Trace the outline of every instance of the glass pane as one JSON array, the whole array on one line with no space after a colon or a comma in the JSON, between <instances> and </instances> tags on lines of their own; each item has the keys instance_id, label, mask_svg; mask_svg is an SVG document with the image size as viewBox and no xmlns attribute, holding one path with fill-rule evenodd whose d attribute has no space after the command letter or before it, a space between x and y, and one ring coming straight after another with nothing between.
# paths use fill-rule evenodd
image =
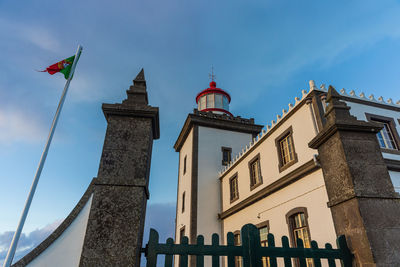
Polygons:
<instances>
[{"instance_id":1,"label":"glass pane","mask_svg":"<svg viewBox=\"0 0 400 267\"><path fill-rule=\"evenodd\" d=\"M214 106L214 94L211 94L207 95L207 108L213 108Z\"/></svg>"},{"instance_id":2,"label":"glass pane","mask_svg":"<svg viewBox=\"0 0 400 267\"><path fill-rule=\"evenodd\" d=\"M385 135L385 139L387 139L388 148L393 149L397 148L396 147L396 144L395 146L393 135L391 131L390 127L388 123L385 123L384 126L383 131L385 132L384 137Z\"/></svg>"},{"instance_id":3,"label":"glass pane","mask_svg":"<svg viewBox=\"0 0 400 267\"><path fill-rule=\"evenodd\" d=\"M234 196L235 198L238 197L238 181L236 177L234 180L233 186L234 184Z\"/></svg>"},{"instance_id":4,"label":"glass pane","mask_svg":"<svg viewBox=\"0 0 400 267\"><path fill-rule=\"evenodd\" d=\"M294 218L295 220L295 228L297 228L301 227L299 217L298 215L300 214L296 214Z\"/></svg>"},{"instance_id":5,"label":"glass pane","mask_svg":"<svg viewBox=\"0 0 400 267\"><path fill-rule=\"evenodd\" d=\"M218 94L216 94L215 97L215 107L218 108L223 108L222 95Z\"/></svg>"},{"instance_id":6,"label":"glass pane","mask_svg":"<svg viewBox=\"0 0 400 267\"><path fill-rule=\"evenodd\" d=\"M394 140L393 134L389 122L379 121L377 121L383 124L383 129L378 133L377 134L377 138L381 148L396 149L398 149L398 147Z\"/></svg>"},{"instance_id":7,"label":"glass pane","mask_svg":"<svg viewBox=\"0 0 400 267\"><path fill-rule=\"evenodd\" d=\"M262 245L264 242L264 247L267 243L263 241L266 241L267 239L268 231L268 227L263 227L259 229L260 234L260 238Z\"/></svg>"},{"instance_id":8,"label":"glass pane","mask_svg":"<svg viewBox=\"0 0 400 267\"><path fill-rule=\"evenodd\" d=\"M305 216L304 213L300 213L299 215L301 220L300 220L301 222L301 226L306 226L305 220Z\"/></svg>"},{"instance_id":9,"label":"glass pane","mask_svg":"<svg viewBox=\"0 0 400 267\"><path fill-rule=\"evenodd\" d=\"M228 151L227 150L223 150L223 160L224 162L228 162Z\"/></svg>"},{"instance_id":10,"label":"glass pane","mask_svg":"<svg viewBox=\"0 0 400 267\"><path fill-rule=\"evenodd\" d=\"M201 110L205 109L206 107L206 96L202 96L200 100L201 102Z\"/></svg>"},{"instance_id":11,"label":"glass pane","mask_svg":"<svg viewBox=\"0 0 400 267\"><path fill-rule=\"evenodd\" d=\"M223 96L223 109L227 110L228 111L229 111L229 107L228 100L226 96Z\"/></svg>"},{"instance_id":12,"label":"glass pane","mask_svg":"<svg viewBox=\"0 0 400 267\"><path fill-rule=\"evenodd\" d=\"M287 136L283 138L280 142L280 150L282 162L282 166L294 160L294 151L293 144L292 140L291 135L287 135Z\"/></svg>"},{"instance_id":13,"label":"glass pane","mask_svg":"<svg viewBox=\"0 0 400 267\"><path fill-rule=\"evenodd\" d=\"M237 177L233 178L230 182L230 186L231 200L236 198L237 196L238 198L238 184Z\"/></svg>"},{"instance_id":14,"label":"glass pane","mask_svg":"<svg viewBox=\"0 0 400 267\"><path fill-rule=\"evenodd\" d=\"M384 142L382 134L382 131L381 131L377 133L377 137L381 148L386 148L385 142Z\"/></svg>"},{"instance_id":15,"label":"glass pane","mask_svg":"<svg viewBox=\"0 0 400 267\"><path fill-rule=\"evenodd\" d=\"M251 173L252 185L253 185L257 184L261 182L260 172L259 165L259 161L257 160L251 164Z\"/></svg>"}]
</instances>

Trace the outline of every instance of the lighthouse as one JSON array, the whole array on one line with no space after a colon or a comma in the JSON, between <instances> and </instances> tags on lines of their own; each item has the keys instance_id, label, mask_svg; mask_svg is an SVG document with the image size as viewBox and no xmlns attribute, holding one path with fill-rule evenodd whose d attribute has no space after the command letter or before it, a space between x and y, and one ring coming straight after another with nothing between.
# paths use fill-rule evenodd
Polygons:
<instances>
[{"instance_id":1,"label":"lighthouse","mask_svg":"<svg viewBox=\"0 0 400 267\"><path fill-rule=\"evenodd\" d=\"M188 236L190 244L195 244L197 235L203 235L206 243L211 243L211 237L213 233L222 233L222 222L217 218L221 210L221 199L222 195L218 173L231 162L232 156L238 154L261 130L264 126L254 124L254 119L249 119L233 116L229 109L231 97L225 90L217 87L216 83L213 78L208 87L199 92L195 98L197 106L192 113L188 114L174 146L175 151L179 153L178 179L175 239L179 243L182 236ZM195 266L194 257L190 262L190 266ZM175 267L179 264L177 259Z\"/></svg>"}]
</instances>

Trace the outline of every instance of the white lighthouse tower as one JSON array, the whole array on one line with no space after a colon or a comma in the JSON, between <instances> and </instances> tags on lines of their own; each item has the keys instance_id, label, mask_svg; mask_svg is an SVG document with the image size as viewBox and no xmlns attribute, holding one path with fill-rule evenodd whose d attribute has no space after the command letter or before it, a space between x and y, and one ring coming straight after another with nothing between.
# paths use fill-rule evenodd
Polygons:
<instances>
[{"instance_id":1,"label":"white lighthouse tower","mask_svg":"<svg viewBox=\"0 0 400 267\"><path fill-rule=\"evenodd\" d=\"M217 216L221 211L221 190L218 172L231 161L232 156L240 152L244 146L250 142L261 130L263 126L254 124L254 119L247 119L233 116L229 111L230 95L225 91L217 87L216 82L212 80L209 87L200 92L196 97L197 109L192 113L188 115L174 146L175 151L179 153L179 164L176 217L176 241L180 242L181 236L187 236L190 243L195 243L197 235L204 235L205 243L210 243L212 233L222 233L221 224ZM195 266L194 257L190 262L190 266Z\"/></svg>"}]
</instances>

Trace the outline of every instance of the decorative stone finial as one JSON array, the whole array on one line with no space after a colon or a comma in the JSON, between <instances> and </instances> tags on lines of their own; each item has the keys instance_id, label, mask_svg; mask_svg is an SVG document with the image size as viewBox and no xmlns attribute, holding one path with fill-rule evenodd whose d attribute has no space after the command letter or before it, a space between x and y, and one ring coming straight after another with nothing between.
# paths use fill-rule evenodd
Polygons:
<instances>
[{"instance_id":1,"label":"decorative stone finial","mask_svg":"<svg viewBox=\"0 0 400 267\"><path fill-rule=\"evenodd\" d=\"M351 116L349 111L350 109L345 102L340 100L341 99L341 95L336 91L334 87L330 85L328 91L327 98L326 100L328 104L328 106L325 113L325 117L326 117L328 122L330 123L334 123L338 120L347 120L351 118L355 120L357 119L353 116Z\"/></svg>"},{"instance_id":2,"label":"decorative stone finial","mask_svg":"<svg viewBox=\"0 0 400 267\"><path fill-rule=\"evenodd\" d=\"M137 75L134 81L145 81L144 71L143 67L141 70Z\"/></svg>"},{"instance_id":3,"label":"decorative stone finial","mask_svg":"<svg viewBox=\"0 0 400 267\"><path fill-rule=\"evenodd\" d=\"M122 102L124 103L122 104L133 105L148 105L148 97L146 89L146 82L143 67L141 70L133 81L133 83L127 91L128 98Z\"/></svg>"},{"instance_id":4,"label":"decorative stone finial","mask_svg":"<svg viewBox=\"0 0 400 267\"><path fill-rule=\"evenodd\" d=\"M314 81L314 80L311 80L309 81L310 91L318 89L317 88Z\"/></svg>"}]
</instances>

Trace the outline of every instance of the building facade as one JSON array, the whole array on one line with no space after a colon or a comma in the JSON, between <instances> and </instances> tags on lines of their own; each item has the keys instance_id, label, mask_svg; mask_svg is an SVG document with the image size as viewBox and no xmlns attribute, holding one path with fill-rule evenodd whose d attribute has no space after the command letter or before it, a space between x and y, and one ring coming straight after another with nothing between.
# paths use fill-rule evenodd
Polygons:
<instances>
[{"instance_id":1,"label":"building facade","mask_svg":"<svg viewBox=\"0 0 400 267\"><path fill-rule=\"evenodd\" d=\"M287 109L266 127L254 124L254 120L237 117L225 111L230 106L224 105L215 110L213 104L217 98L208 94L219 93L215 88L215 82L210 83L210 87L200 92L196 100L198 107L187 119L175 145L175 149L179 154L179 169L176 220L176 241L185 235L189 237L189 242L194 244L197 234L209 239L212 233L220 234L222 244L226 244L226 236L229 231L235 233L235 243L240 243L240 230L243 225L251 223L259 227L262 245L267 246L266 236L270 232L279 237L285 235L289 237L292 247L300 237L308 248L312 239L322 245L329 243L334 244L339 231L332 214L326 181L327 177L321 164L318 150L309 146L310 142L321 134L326 124L327 92L323 84L319 89L312 80L309 91L302 90L302 98L295 98L295 104L290 104ZM400 102L395 103L390 99L385 101L381 98L367 97L362 93L358 97L353 90L347 94L343 88L338 96L350 109L350 114L360 121L376 123L383 129L377 131L376 136L384 162L391 179L393 194L388 197L398 200L400 186ZM350 161L358 154L353 154L346 160ZM275 241L277 246L281 246L279 238ZM264 266L268 266L268 260L263 259ZM232 127L222 127L229 122ZM308 260L308 265L313 266L312 260ZM237 266L241 265L240 259L237 259ZM206 238L205 243L211 243Z\"/></svg>"}]
</instances>

